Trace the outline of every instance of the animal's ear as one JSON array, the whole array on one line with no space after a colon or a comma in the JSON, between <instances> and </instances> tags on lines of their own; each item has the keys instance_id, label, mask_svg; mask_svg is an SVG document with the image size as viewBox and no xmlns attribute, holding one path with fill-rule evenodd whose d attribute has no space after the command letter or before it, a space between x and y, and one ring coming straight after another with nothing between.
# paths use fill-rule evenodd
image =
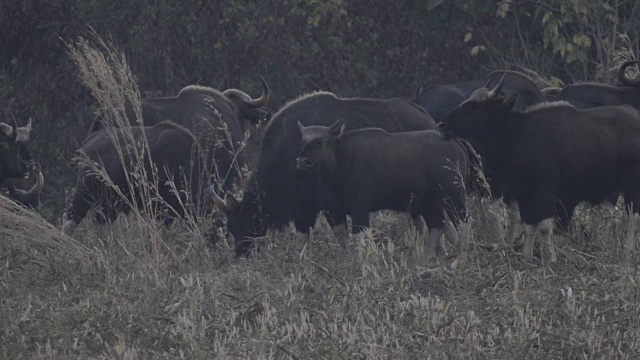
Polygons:
<instances>
[{"instance_id":1,"label":"animal's ear","mask_svg":"<svg viewBox=\"0 0 640 360\"><path fill-rule=\"evenodd\" d=\"M339 120L338 120L329 127L329 133L331 137L340 137L345 130L346 126L344 122L345 121L341 119Z\"/></svg>"},{"instance_id":2,"label":"animal's ear","mask_svg":"<svg viewBox=\"0 0 640 360\"><path fill-rule=\"evenodd\" d=\"M513 106L514 106L517 99L518 95L517 93L512 93L507 95L504 99L501 104L501 107L509 111L512 110Z\"/></svg>"},{"instance_id":3,"label":"animal's ear","mask_svg":"<svg viewBox=\"0 0 640 360\"><path fill-rule=\"evenodd\" d=\"M415 93L415 97L416 97L422 93L423 91L424 93L425 87L423 85L419 85Z\"/></svg>"},{"instance_id":4,"label":"animal's ear","mask_svg":"<svg viewBox=\"0 0 640 360\"><path fill-rule=\"evenodd\" d=\"M304 131L305 127L298 119L297 124L299 129L301 133Z\"/></svg>"}]
</instances>

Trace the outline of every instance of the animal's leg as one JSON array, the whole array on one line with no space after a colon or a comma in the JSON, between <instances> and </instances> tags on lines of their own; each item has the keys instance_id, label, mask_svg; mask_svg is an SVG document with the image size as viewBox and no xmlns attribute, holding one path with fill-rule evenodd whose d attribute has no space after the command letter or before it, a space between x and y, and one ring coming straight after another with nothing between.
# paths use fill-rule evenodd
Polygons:
<instances>
[{"instance_id":1,"label":"animal's leg","mask_svg":"<svg viewBox=\"0 0 640 360\"><path fill-rule=\"evenodd\" d=\"M429 234L424 248L427 259L434 257L436 254L436 250L439 244L440 239L445 230L445 213L442 204L436 200L436 195L432 198L425 202L422 215L429 229Z\"/></svg>"},{"instance_id":2,"label":"animal's leg","mask_svg":"<svg viewBox=\"0 0 640 360\"><path fill-rule=\"evenodd\" d=\"M428 259L435 257L439 241L444 231L444 227L430 227L427 242L425 245L425 254Z\"/></svg>"},{"instance_id":3,"label":"animal's leg","mask_svg":"<svg viewBox=\"0 0 640 360\"><path fill-rule=\"evenodd\" d=\"M496 202L492 203L488 198L482 198L480 201L482 212L487 223L489 227L490 234L495 239L503 239L504 236L502 227L500 223L500 220L494 209Z\"/></svg>"},{"instance_id":4,"label":"animal's leg","mask_svg":"<svg viewBox=\"0 0 640 360\"><path fill-rule=\"evenodd\" d=\"M554 218L547 218L538 224L536 228L538 229L541 235L543 242L545 246L541 246L541 253L542 249L546 248L546 255L541 257L548 259L551 262L556 262L557 260L555 250L553 244L553 230Z\"/></svg>"},{"instance_id":5,"label":"animal's leg","mask_svg":"<svg viewBox=\"0 0 640 360\"><path fill-rule=\"evenodd\" d=\"M365 236L364 232L369 226L369 211L364 208L360 209L351 211L352 227L350 238L350 242L355 245L363 241Z\"/></svg>"},{"instance_id":6,"label":"animal's leg","mask_svg":"<svg viewBox=\"0 0 640 360\"><path fill-rule=\"evenodd\" d=\"M307 243L310 238L310 229L314 226L315 222L315 213L307 212L309 213L298 213L294 218L294 225L296 229L296 240L301 243Z\"/></svg>"},{"instance_id":7,"label":"animal's leg","mask_svg":"<svg viewBox=\"0 0 640 360\"><path fill-rule=\"evenodd\" d=\"M538 230L544 231L545 240L547 240L550 245L553 226L554 211L558 201L557 190L558 186L553 179L541 178L537 181L533 181L536 187L532 191L520 198L519 207L520 205L520 214L522 219L525 224L525 243L523 251L523 255L530 258L533 257L533 249L536 235ZM551 259L555 258L555 252L551 249Z\"/></svg>"},{"instance_id":8,"label":"animal's leg","mask_svg":"<svg viewBox=\"0 0 640 360\"><path fill-rule=\"evenodd\" d=\"M458 229L460 239L459 244L459 248L462 253L466 253L468 249L469 244L471 240L472 233L471 228L471 224L469 218L459 224Z\"/></svg>"},{"instance_id":9,"label":"animal's leg","mask_svg":"<svg viewBox=\"0 0 640 360\"><path fill-rule=\"evenodd\" d=\"M635 246L636 223L639 217L637 216L640 211L640 187L639 183L640 179L640 167L636 167L627 169L626 173L621 182L624 196L625 207L630 217L630 221L627 236L627 243L625 246L628 252L629 251L633 250Z\"/></svg>"},{"instance_id":10,"label":"animal's leg","mask_svg":"<svg viewBox=\"0 0 640 360\"><path fill-rule=\"evenodd\" d=\"M484 225L487 221L485 212L483 206L483 199L485 198L478 196L473 196L473 203L478 213L478 217L477 222L482 225L479 226L485 227L484 226Z\"/></svg>"},{"instance_id":11,"label":"animal's leg","mask_svg":"<svg viewBox=\"0 0 640 360\"><path fill-rule=\"evenodd\" d=\"M90 190L85 183L91 181L90 179L86 178L77 182L76 187L71 206L63 215L63 219L62 230L65 235L70 236L78 225L86 215L91 205L89 200L93 198ZM95 194L95 187L91 187L93 188Z\"/></svg>"},{"instance_id":12,"label":"animal's leg","mask_svg":"<svg viewBox=\"0 0 640 360\"><path fill-rule=\"evenodd\" d=\"M468 222L468 217L465 193L463 189L451 189L447 192L443 192L440 196L444 203L443 204L442 212L445 228L446 237L462 251L465 251L465 244L460 242L460 238L457 229L462 222ZM489 216L494 213L490 211L485 215ZM481 202L486 199L482 199Z\"/></svg>"},{"instance_id":13,"label":"animal's leg","mask_svg":"<svg viewBox=\"0 0 640 360\"><path fill-rule=\"evenodd\" d=\"M352 234L357 234L361 232L369 227L369 211L364 209L359 209L351 212L352 224Z\"/></svg>"},{"instance_id":14,"label":"animal's leg","mask_svg":"<svg viewBox=\"0 0 640 360\"><path fill-rule=\"evenodd\" d=\"M504 242L508 245L511 246L515 243L515 239L520 235L520 227L521 221L519 208L517 202L512 201L509 205L508 213L509 217L506 237Z\"/></svg>"},{"instance_id":15,"label":"animal's leg","mask_svg":"<svg viewBox=\"0 0 640 360\"><path fill-rule=\"evenodd\" d=\"M562 201L558 201L556 205L556 220L555 222L557 226L558 231L565 233L569 231L571 219L572 219L575 208L577 204L574 200L564 200Z\"/></svg>"},{"instance_id":16,"label":"animal's leg","mask_svg":"<svg viewBox=\"0 0 640 360\"><path fill-rule=\"evenodd\" d=\"M414 227L419 238L422 239L425 234L427 230L426 224L422 216L420 215L414 215L416 216L412 216L412 223Z\"/></svg>"},{"instance_id":17,"label":"animal's leg","mask_svg":"<svg viewBox=\"0 0 640 360\"><path fill-rule=\"evenodd\" d=\"M448 239L450 243L451 243L455 246L461 247L460 238L457 231L456 227L450 219L447 219L445 222L444 232L445 236L440 238L439 246L438 248L443 255L444 253L444 238Z\"/></svg>"},{"instance_id":18,"label":"animal's leg","mask_svg":"<svg viewBox=\"0 0 640 360\"><path fill-rule=\"evenodd\" d=\"M638 223L640 220L640 214L636 213L631 213L633 214L629 214L629 224L627 230L627 238L626 243L624 246L626 251L630 253L634 252L635 244L635 236Z\"/></svg>"},{"instance_id":19,"label":"animal's leg","mask_svg":"<svg viewBox=\"0 0 640 360\"><path fill-rule=\"evenodd\" d=\"M329 212L325 212L325 216L328 222L331 226L334 234L340 245L344 248L346 248L348 241L349 237L347 232L346 219L346 214L343 212L338 212L333 211Z\"/></svg>"},{"instance_id":20,"label":"animal's leg","mask_svg":"<svg viewBox=\"0 0 640 360\"><path fill-rule=\"evenodd\" d=\"M536 230L535 232L536 226L534 225L524 224L524 235L525 233L524 246L522 252L523 256L529 258L533 258L533 251L535 240Z\"/></svg>"}]
</instances>

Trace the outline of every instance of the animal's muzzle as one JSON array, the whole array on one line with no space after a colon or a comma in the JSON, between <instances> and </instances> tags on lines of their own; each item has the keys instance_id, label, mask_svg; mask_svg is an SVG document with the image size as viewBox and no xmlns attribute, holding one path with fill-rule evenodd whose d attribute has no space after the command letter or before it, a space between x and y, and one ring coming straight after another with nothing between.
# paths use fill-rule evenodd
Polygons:
<instances>
[{"instance_id":1,"label":"animal's muzzle","mask_svg":"<svg viewBox=\"0 0 640 360\"><path fill-rule=\"evenodd\" d=\"M297 157L296 160L296 166L297 168L302 170L311 168L314 166L313 165L310 159L306 157Z\"/></svg>"}]
</instances>

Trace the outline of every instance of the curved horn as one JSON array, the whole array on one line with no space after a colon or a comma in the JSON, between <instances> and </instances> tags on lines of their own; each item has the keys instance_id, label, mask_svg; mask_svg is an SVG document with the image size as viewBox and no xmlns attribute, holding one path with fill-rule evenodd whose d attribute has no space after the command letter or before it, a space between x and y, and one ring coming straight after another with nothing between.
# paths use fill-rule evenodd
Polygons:
<instances>
[{"instance_id":1,"label":"curved horn","mask_svg":"<svg viewBox=\"0 0 640 360\"><path fill-rule=\"evenodd\" d=\"M483 87L484 88L488 89L493 79L493 76L496 74L494 73L493 73L489 75L487 80Z\"/></svg>"},{"instance_id":2,"label":"curved horn","mask_svg":"<svg viewBox=\"0 0 640 360\"><path fill-rule=\"evenodd\" d=\"M3 122L0 122L0 130L7 136L11 136L13 132L13 127Z\"/></svg>"},{"instance_id":3,"label":"curved horn","mask_svg":"<svg viewBox=\"0 0 640 360\"><path fill-rule=\"evenodd\" d=\"M242 91L237 89L228 89L222 92L225 96L236 98L245 104L253 108L260 108L267 104L269 100L270 96L270 90L267 83L261 75L260 77L263 87L263 91L261 97L257 99L252 99L249 95Z\"/></svg>"},{"instance_id":4,"label":"curved horn","mask_svg":"<svg viewBox=\"0 0 640 360\"><path fill-rule=\"evenodd\" d=\"M10 114L11 117L14 123L14 124L11 135L10 135L11 137L14 141L17 140L18 133L18 129L17 122L13 114Z\"/></svg>"},{"instance_id":5,"label":"curved horn","mask_svg":"<svg viewBox=\"0 0 640 360\"><path fill-rule=\"evenodd\" d=\"M33 171L36 178L36 182L32 187L31 189L26 192L25 191L25 196L29 196L32 194L36 194L36 195L41 193L44 186L44 178L41 170L39 166L34 166L32 170Z\"/></svg>"},{"instance_id":6,"label":"curved horn","mask_svg":"<svg viewBox=\"0 0 640 360\"><path fill-rule=\"evenodd\" d=\"M29 119L28 123L25 127L26 130L30 132L31 132L32 128L33 117L29 117Z\"/></svg>"},{"instance_id":7,"label":"curved horn","mask_svg":"<svg viewBox=\"0 0 640 360\"><path fill-rule=\"evenodd\" d=\"M209 193L212 198L214 202L214 205L225 214L229 213L228 212L228 208L226 203L215 191L214 185L209 186Z\"/></svg>"},{"instance_id":8,"label":"curved horn","mask_svg":"<svg viewBox=\"0 0 640 360\"><path fill-rule=\"evenodd\" d=\"M35 208L40 205L40 201L39 196L44 186L44 178L40 169L39 166L34 166L31 170L35 175L36 179L36 183L27 191L20 189L15 189L14 193L16 200L26 206L30 207Z\"/></svg>"},{"instance_id":9,"label":"curved horn","mask_svg":"<svg viewBox=\"0 0 640 360\"><path fill-rule=\"evenodd\" d=\"M487 95L488 99L493 99L497 97L500 93L504 84L505 76L506 78L507 73L505 72L498 83Z\"/></svg>"},{"instance_id":10,"label":"curved horn","mask_svg":"<svg viewBox=\"0 0 640 360\"><path fill-rule=\"evenodd\" d=\"M631 79L626 76L626 68L631 65L636 64L640 64L640 61L636 60L627 60L621 64L618 68L617 73L618 80L624 85L629 86L633 86L635 87L640 86L640 75L636 75L635 79Z\"/></svg>"},{"instance_id":11,"label":"curved horn","mask_svg":"<svg viewBox=\"0 0 640 360\"><path fill-rule=\"evenodd\" d=\"M260 98L256 99L252 99L248 104L249 105L257 108L265 106L268 102L270 98L270 90L268 85L264 78L261 76L259 76L260 79L262 84L263 90L261 95Z\"/></svg>"}]
</instances>

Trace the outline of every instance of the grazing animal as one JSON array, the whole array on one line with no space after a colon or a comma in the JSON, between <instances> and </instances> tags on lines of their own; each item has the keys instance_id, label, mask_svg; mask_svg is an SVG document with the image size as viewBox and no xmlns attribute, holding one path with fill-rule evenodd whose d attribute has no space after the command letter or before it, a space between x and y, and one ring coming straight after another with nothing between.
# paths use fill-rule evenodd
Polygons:
<instances>
[{"instance_id":1,"label":"grazing animal","mask_svg":"<svg viewBox=\"0 0 640 360\"><path fill-rule=\"evenodd\" d=\"M518 93L519 96L514 109L523 110L530 106L544 101L544 97L539 89L536 85L528 76L516 71L499 70L491 73L485 78L484 82L478 81L471 81L445 85L436 85L428 87L420 86L417 90L413 102L423 107L433 118L437 123L441 122L444 118L460 104L467 99L476 90L482 87L494 86L502 77L506 77L503 87L505 93Z\"/></svg>"},{"instance_id":2,"label":"grazing animal","mask_svg":"<svg viewBox=\"0 0 640 360\"><path fill-rule=\"evenodd\" d=\"M546 99L552 101L566 101L570 103L578 109L586 109L603 106L628 105L632 106L637 109L640 109L640 78L630 79L626 76L626 70L629 66L640 62L636 60L632 60L623 62L618 68L617 75L618 79L622 85L617 86L599 83L580 83L567 85L563 88L548 88L543 91Z\"/></svg>"},{"instance_id":3,"label":"grazing animal","mask_svg":"<svg viewBox=\"0 0 640 360\"><path fill-rule=\"evenodd\" d=\"M512 111L517 94L500 95L501 82L492 90L484 88L478 90L447 117L438 127L443 131L450 132L466 139L473 139L483 147L485 161L506 180L519 207L521 218L525 225L525 243L523 254L528 257L533 257L534 231L539 230L546 242L549 259L554 262L556 258L551 240L553 235L553 219L562 206L570 216L579 202L600 203L617 190L624 194L626 204L632 213L637 214L640 201L640 114L630 106L614 106L580 110L565 102L544 104L525 112Z\"/></svg>"},{"instance_id":4,"label":"grazing animal","mask_svg":"<svg viewBox=\"0 0 640 360\"><path fill-rule=\"evenodd\" d=\"M166 121L151 127L130 127L134 141L129 137L127 129L115 129L113 135L103 129L94 133L85 141L80 151L87 159L79 162L76 186L71 205L65 216L63 227L65 234L70 235L77 224L81 222L92 205L97 205L107 217L108 222L114 220L118 210L124 211L128 208L123 203L121 208L117 208L119 196L116 187L125 195L130 203L139 205L139 186L132 178L134 173L141 173L141 170L135 170L135 165L139 164L137 154L144 153L144 172L146 176L145 183L153 183L151 176L154 166L157 170L158 180L158 194L176 212L183 210L179 202L194 201L198 199L177 199L166 182L170 180L175 181L177 189L185 191L189 190L193 197L197 196L200 166L197 158L192 168L192 146L197 145L197 139L189 131L170 121ZM107 185L104 180L105 176L97 176L91 166L87 164L86 160L100 164L113 185ZM182 183L185 174L192 184ZM148 153L144 145L144 138L148 144ZM133 195L131 191L130 183L134 189Z\"/></svg>"},{"instance_id":5,"label":"grazing animal","mask_svg":"<svg viewBox=\"0 0 640 360\"><path fill-rule=\"evenodd\" d=\"M455 224L466 219L465 188L470 172L466 149L459 139L446 139L436 130L390 133L381 129L373 128L345 131L344 121L339 120L330 126L305 126L298 122L301 135L302 149L297 159L297 167L302 170L315 169L324 178L352 219L352 234L357 234L369 226L369 212L385 209L409 212L416 224L422 224L416 218L423 217L429 229L429 238L425 250L428 257L434 256L438 241L445 229L445 211Z\"/></svg>"},{"instance_id":6,"label":"grazing animal","mask_svg":"<svg viewBox=\"0 0 640 360\"><path fill-rule=\"evenodd\" d=\"M239 90L231 89L220 92L212 88L188 87L177 97L152 102L156 111L143 114L143 122L155 123L155 126L104 129L93 132L85 140L80 151L90 160L104 163L106 172L122 190L129 189L125 172L133 155L128 153L123 164L113 142L115 138L118 142L118 147L126 149L146 139L149 144L151 162L158 167L159 175L165 176L163 167L168 167L173 176L181 168L191 176L193 184L188 187L194 195L200 193L200 187L213 180L227 189L239 178L239 169L250 164L253 158L253 146L259 147L261 132L253 128L257 114L265 113L259 108L265 105L270 96L267 84L263 81L264 91L260 99L253 100ZM64 215L63 230L69 235L84 217L92 204L96 203L108 217L100 220L113 220L119 211L126 210L128 206L117 206L115 193L92 175L86 174L86 168L80 164L75 194L70 207ZM203 160L199 166L207 165L207 170L201 174L199 167L192 168L190 163L192 155L191 149L194 144L198 147L198 156ZM163 186L163 199L173 205L177 199ZM170 119L158 123L154 122L166 116ZM172 206L174 211L180 211L182 206ZM169 116L177 116L179 123L172 120ZM200 176L206 176L205 183L200 182ZM160 110L160 102L166 106ZM127 135L131 129L132 137ZM189 93L193 96L182 96Z\"/></svg>"},{"instance_id":7,"label":"grazing animal","mask_svg":"<svg viewBox=\"0 0 640 360\"><path fill-rule=\"evenodd\" d=\"M39 195L42 190L44 179L38 165L33 161L28 147L32 128L32 122L31 118L25 127L12 126L0 121L0 186L6 189L8 196L19 203L29 207L36 207L39 203ZM32 172L36 177L36 183L31 189L27 190L18 189L8 181L15 179L19 179L27 176Z\"/></svg>"},{"instance_id":8,"label":"grazing animal","mask_svg":"<svg viewBox=\"0 0 640 360\"><path fill-rule=\"evenodd\" d=\"M328 219L336 232L342 232L345 228L345 210L325 180L312 171L302 171L297 168L296 158L302 147L298 121L305 125L331 125L333 119L343 119L348 130L372 127L378 127L390 132L396 132L435 129L435 123L422 108L404 99L339 98L334 94L326 92L317 92L302 97L286 105L274 115L266 128L256 170L250 179L240 202L227 192L223 199L210 187L216 207L226 215L228 230L235 240L235 251L237 255L247 254L252 248L254 238L264 236L267 230L282 228L293 220L299 237L306 240L309 235L309 229L314 225L318 211L328 211Z\"/></svg>"},{"instance_id":9,"label":"grazing animal","mask_svg":"<svg viewBox=\"0 0 640 360\"><path fill-rule=\"evenodd\" d=\"M124 120L131 126L153 126L165 120L170 120L189 129L193 129L195 125L202 121L215 122L218 117L231 113L238 117L247 120L240 124L235 124L231 120L228 125L234 127L240 125L251 124L255 125L272 115L265 107L270 97L270 90L264 78L260 76L263 88L262 95L257 99L253 99L241 90L235 89L228 89L222 92L212 88L198 85L190 85L185 87L174 97L149 98L140 100L141 123L138 122L134 105L129 101L125 102ZM89 134L105 128L105 118L99 114L91 123ZM118 126L117 122L112 122L112 126Z\"/></svg>"}]
</instances>

